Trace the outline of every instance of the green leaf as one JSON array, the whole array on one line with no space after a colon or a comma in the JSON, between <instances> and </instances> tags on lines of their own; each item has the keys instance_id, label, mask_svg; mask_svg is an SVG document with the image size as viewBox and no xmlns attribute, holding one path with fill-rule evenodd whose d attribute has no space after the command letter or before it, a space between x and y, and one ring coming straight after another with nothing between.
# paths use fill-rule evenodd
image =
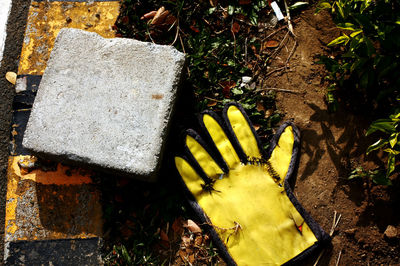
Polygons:
<instances>
[{"instance_id":1,"label":"green leaf","mask_svg":"<svg viewBox=\"0 0 400 266\"><path fill-rule=\"evenodd\" d=\"M242 95L243 94L243 90L240 89L236 87L234 88L232 88L231 91L234 95Z\"/></svg>"},{"instance_id":2,"label":"green leaf","mask_svg":"<svg viewBox=\"0 0 400 266\"><path fill-rule=\"evenodd\" d=\"M360 79L360 80L359 84L361 88L366 89L368 88L369 82L369 74L367 71L363 73Z\"/></svg>"},{"instance_id":3,"label":"green leaf","mask_svg":"<svg viewBox=\"0 0 400 266\"><path fill-rule=\"evenodd\" d=\"M347 22L345 23L339 23L338 22L337 27L341 29L355 31L357 30L355 25L351 23Z\"/></svg>"},{"instance_id":4,"label":"green leaf","mask_svg":"<svg viewBox=\"0 0 400 266\"><path fill-rule=\"evenodd\" d=\"M389 119L380 119L375 121L374 121L369 128L366 133L366 137L367 136L378 130L384 132L384 133L388 133L390 134L395 132L396 130L397 129L393 126L393 122Z\"/></svg>"},{"instance_id":5,"label":"green leaf","mask_svg":"<svg viewBox=\"0 0 400 266\"><path fill-rule=\"evenodd\" d=\"M258 13L254 11L253 10L250 14L250 21L252 25L256 26L258 23Z\"/></svg>"},{"instance_id":6,"label":"green leaf","mask_svg":"<svg viewBox=\"0 0 400 266\"><path fill-rule=\"evenodd\" d=\"M367 155L372 151L379 149L386 145L388 142L387 140L381 139L379 140L373 144L369 146L366 152Z\"/></svg>"},{"instance_id":7,"label":"green leaf","mask_svg":"<svg viewBox=\"0 0 400 266\"><path fill-rule=\"evenodd\" d=\"M231 5L229 5L228 8L228 13L229 15L233 15L234 13L235 7Z\"/></svg>"},{"instance_id":8,"label":"green leaf","mask_svg":"<svg viewBox=\"0 0 400 266\"><path fill-rule=\"evenodd\" d=\"M397 138L399 134L400 133L394 133L390 136L389 141L390 145L393 149L394 147L397 143Z\"/></svg>"},{"instance_id":9,"label":"green leaf","mask_svg":"<svg viewBox=\"0 0 400 266\"><path fill-rule=\"evenodd\" d=\"M362 70L362 69L364 65L367 61L367 59L365 58L360 58L359 60L355 60L355 61L352 66L351 65L350 72L356 71L354 70L358 71Z\"/></svg>"},{"instance_id":10,"label":"green leaf","mask_svg":"<svg viewBox=\"0 0 400 266\"><path fill-rule=\"evenodd\" d=\"M395 169L395 154L389 153L387 166L387 170L386 177L389 177L391 174Z\"/></svg>"},{"instance_id":11,"label":"green leaf","mask_svg":"<svg viewBox=\"0 0 400 266\"><path fill-rule=\"evenodd\" d=\"M362 167L358 167L351 172L349 177L348 178L349 180L357 178L361 178L365 176L365 174Z\"/></svg>"},{"instance_id":12,"label":"green leaf","mask_svg":"<svg viewBox=\"0 0 400 266\"><path fill-rule=\"evenodd\" d=\"M229 59L227 62L227 65L230 66L235 66L235 61L233 59Z\"/></svg>"},{"instance_id":13,"label":"green leaf","mask_svg":"<svg viewBox=\"0 0 400 266\"><path fill-rule=\"evenodd\" d=\"M362 3L360 10L360 13L363 13L365 9L367 9L370 5L372 2L372 0L363 0Z\"/></svg>"},{"instance_id":14,"label":"green leaf","mask_svg":"<svg viewBox=\"0 0 400 266\"><path fill-rule=\"evenodd\" d=\"M384 171L378 171L378 170L371 173L371 178L373 182L374 183L378 185L392 185L392 183L390 179L385 175Z\"/></svg>"},{"instance_id":15,"label":"green leaf","mask_svg":"<svg viewBox=\"0 0 400 266\"><path fill-rule=\"evenodd\" d=\"M351 174L348 178L348 180L351 180L357 178L361 178L361 176L357 173L355 174Z\"/></svg>"},{"instance_id":16,"label":"green leaf","mask_svg":"<svg viewBox=\"0 0 400 266\"><path fill-rule=\"evenodd\" d=\"M289 5L289 10L292 11L294 11L305 7L309 5L309 3L307 2L296 2L296 3L290 6Z\"/></svg>"},{"instance_id":17,"label":"green leaf","mask_svg":"<svg viewBox=\"0 0 400 266\"><path fill-rule=\"evenodd\" d=\"M371 55L375 53L375 49L371 41L368 37L364 37L366 46L367 48L367 53L369 57L373 56Z\"/></svg>"},{"instance_id":18,"label":"green leaf","mask_svg":"<svg viewBox=\"0 0 400 266\"><path fill-rule=\"evenodd\" d=\"M345 34L337 38L330 42L327 46L329 47L334 46L339 44L344 43L346 44L350 39L350 37Z\"/></svg>"},{"instance_id":19,"label":"green leaf","mask_svg":"<svg viewBox=\"0 0 400 266\"><path fill-rule=\"evenodd\" d=\"M390 154L396 155L400 154L400 151L397 151L390 148L388 148L384 150L386 152Z\"/></svg>"},{"instance_id":20,"label":"green leaf","mask_svg":"<svg viewBox=\"0 0 400 266\"><path fill-rule=\"evenodd\" d=\"M318 3L315 13L318 13L322 10L327 9L331 9L332 7L332 5L328 2L324 2L322 1Z\"/></svg>"},{"instance_id":21,"label":"green leaf","mask_svg":"<svg viewBox=\"0 0 400 266\"><path fill-rule=\"evenodd\" d=\"M245 103L241 103L244 109L249 110L253 109L256 105L255 103L251 104Z\"/></svg>"},{"instance_id":22,"label":"green leaf","mask_svg":"<svg viewBox=\"0 0 400 266\"><path fill-rule=\"evenodd\" d=\"M358 30L350 34L350 37L353 38L359 34L363 32L363 30Z\"/></svg>"},{"instance_id":23,"label":"green leaf","mask_svg":"<svg viewBox=\"0 0 400 266\"><path fill-rule=\"evenodd\" d=\"M216 8L217 7L212 7L208 9L208 14L211 14L215 12Z\"/></svg>"},{"instance_id":24,"label":"green leaf","mask_svg":"<svg viewBox=\"0 0 400 266\"><path fill-rule=\"evenodd\" d=\"M122 244L121 249L122 256L127 264L130 265L132 262L131 258L125 246L123 245Z\"/></svg>"},{"instance_id":25,"label":"green leaf","mask_svg":"<svg viewBox=\"0 0 400 266\"><path fill-rule=\"evenodd\" d=\"M344 12L342 5L342 4L343 3L339 2L336 1L335 3L338 11L340 15L343 19L345 19L345 15Z\"/></svg>"}]
</instances>

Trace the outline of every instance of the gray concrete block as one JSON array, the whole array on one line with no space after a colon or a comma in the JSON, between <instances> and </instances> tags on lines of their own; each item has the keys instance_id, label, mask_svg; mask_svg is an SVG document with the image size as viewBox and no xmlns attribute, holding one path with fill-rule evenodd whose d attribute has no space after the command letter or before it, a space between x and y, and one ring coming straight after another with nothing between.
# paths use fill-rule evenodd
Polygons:
<instances>
[{"instance_id":1,"label":"gray concrete block","mask_svg":"<svg viewBox=\"0 0 400 266\"><path fill-rule=\"evenodd\" d=\"M179 82L185 59L183 54L172 47L152 44L124 38L105 39L95 33L74 29L62 29L58 35L44 74L42 78L23 139L23 146L35 154L55 160L73 163L86 163L104 169L129 175L144 180L150 181L154 180L158 170Z\"/></svg>"}]
</instances>

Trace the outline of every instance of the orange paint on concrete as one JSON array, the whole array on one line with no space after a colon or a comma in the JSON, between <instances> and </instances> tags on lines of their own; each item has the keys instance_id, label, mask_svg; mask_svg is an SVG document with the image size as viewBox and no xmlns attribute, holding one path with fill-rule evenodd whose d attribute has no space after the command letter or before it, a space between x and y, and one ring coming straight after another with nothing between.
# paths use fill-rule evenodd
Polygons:
<instances>
[{"instance_id":1,"label":"orange paint on concrete","mask_svg":"<svg viewBox=\"0 0 400 266\"><path fill-rule=\"evenodd\" d=\"M72 168L58 163L56 171L44 171L40 169L35 169L27 173L25 173L18 164L27 164L31 161L33 162L37 160L32 156L16 156L12 157L11 170L13 173L21 178L21 180L28 179L32 180L38 183L45 184L69 185L86 184L92 183L90 176L91 172L77 168Z\"/></svg>"},{"instance_id":2,"label":"orange paint on concrete","mask_svg":"<svg viewBox=\"0 0 400 266\"><path fill-rule=\"evenodd\" d=\"M120 5L119 1L105 2L93 2L89 3L81 2L50 2L46 1L38 2L33 1L29 11L27 25L18 72L18 74L23 74L42 75L54 44L55 39L60 29L65 27L72 28L76 28L98 33L104 37L111 38L115 36L112 26L118 17Z\"/></svg>"},{"instance_id":3,"label":"orange paint on concrete","mask_svg":"<svg viewBox=\"0 0 400 266\"><path fill-rule=\"evenodd\" d=\"M100 203L100 194L90 178L90 171L83 174L82 170L68 167L59 164L56 171L45 171L38 169L30 171L25 170L21 171L20 165L28 165L36 159L32 156L11 156L9 159L7 179L7 193L5 227L5 241L30 240L41 240L75 238L85 238L98 237L102 235L102 209Z\"/></svg>"}]
</instances>

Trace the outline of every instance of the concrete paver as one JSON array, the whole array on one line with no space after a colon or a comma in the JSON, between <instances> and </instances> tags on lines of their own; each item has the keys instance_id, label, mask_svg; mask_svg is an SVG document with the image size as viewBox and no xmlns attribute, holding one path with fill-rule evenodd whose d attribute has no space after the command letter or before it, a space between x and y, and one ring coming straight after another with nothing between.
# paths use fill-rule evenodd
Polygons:
<instances>
[{"instance_id":1,"label":"concrete paver","mask_svg":"<svg viewBox=\"0 0 400 266\"><path fill-rule=\"evenodd\" d=\"M184 55L171 46L159 45L121 38L107 39L93 33L76 29L62 29L57 38L44 74L41 81L24 137L23 146L34 153L55 160L72 163L86 163L101 169L124 174L147 181L154 181L160 164L170 119L185 59Z\"/></svg>"}]
</instances>

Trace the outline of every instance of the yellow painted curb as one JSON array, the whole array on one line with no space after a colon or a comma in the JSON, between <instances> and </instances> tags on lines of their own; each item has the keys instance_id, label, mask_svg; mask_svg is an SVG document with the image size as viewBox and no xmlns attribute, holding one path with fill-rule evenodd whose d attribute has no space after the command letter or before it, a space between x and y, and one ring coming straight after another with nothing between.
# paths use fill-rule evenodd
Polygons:
<instances>
[{"instance_id":1,"label":"yellow painted curb","mask_svg":"<svg viewBox=\"0 0 400 266\"><path fill-rule=\"evenodd\" d=\"M57 35L60 30L65 27L72 28L76 28L98 33L104 37L109 38L114 37L115 33L112 28L119 13L120 5L119 1L103 2L56 2L43 1L39 2L33 1L30 6L24 40L18 72L20 74L42 75L44 71Z\"/></svg>"}]
</instances>

